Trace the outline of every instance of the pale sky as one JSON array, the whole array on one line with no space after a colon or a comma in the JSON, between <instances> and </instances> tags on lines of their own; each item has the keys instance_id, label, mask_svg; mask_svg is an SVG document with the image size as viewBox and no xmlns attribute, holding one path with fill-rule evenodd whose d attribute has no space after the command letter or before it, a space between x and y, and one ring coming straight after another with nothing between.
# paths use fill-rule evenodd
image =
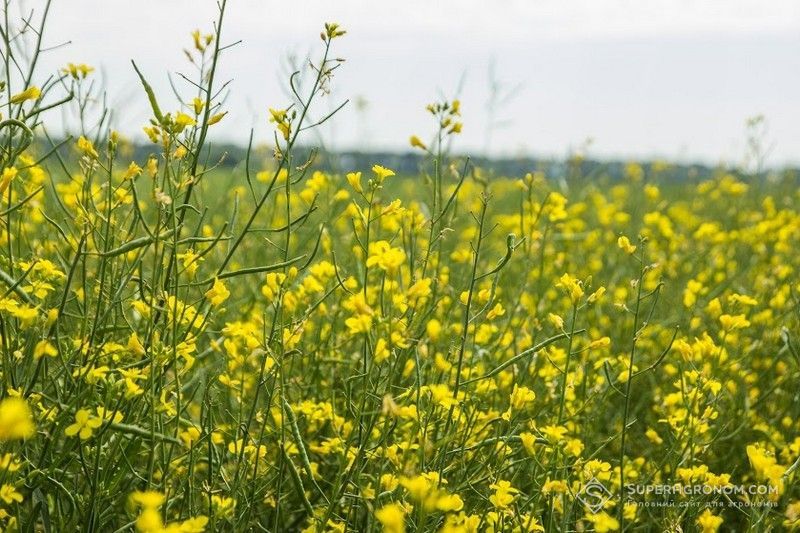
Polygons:
<instances>
[{"instance_id":1,"label":"pale sky","mask_svg":"<svg viewBox=\"0 0 800 533\"><path fill-rule=\"evenodd\" d=\"M245 141L253 127L257 143L271 140L266 107L283 107L289 102L279 82L288 55L302 56L322 49L318 34L325 21L338 21L349 33L335 43L335 55L348 59L336 75L327 107L347 98L367 101L366 111L350 103L323 132L326 144L338 149L406 149L410 134L428 138L433 126L423 107L436 98L460 96L465 130L455 147L461 152L479 154L487 148L494 155L562 156L592 138L587 155L602 158L636 158L663 157L686 162L735 163L744 157L745 119L763 113L770 124L766 140L773 146L769 164L800 163L800 2L796 0L447 0L360 1L348 0L229 0L222 42L244 41L224 54L219 79L232 81L227 118L212 131L217 140ZM189 46L191 29L210 30L217 8L213 0L54 0L47 44L71 43L46 54L43 66L53 69L69 61L93 64L106 80L112 106L123 106L114 126L125 133L138 135L148 118L146 100L129 63L134 58L163 98L162 107L175 109L166 72L191 72L181 49ZM488 133L489 64L505 88L519 90L496 114L504 124ZM26 0L25 6L38 8L43 0Z\"/></svg>"}]
</instances>

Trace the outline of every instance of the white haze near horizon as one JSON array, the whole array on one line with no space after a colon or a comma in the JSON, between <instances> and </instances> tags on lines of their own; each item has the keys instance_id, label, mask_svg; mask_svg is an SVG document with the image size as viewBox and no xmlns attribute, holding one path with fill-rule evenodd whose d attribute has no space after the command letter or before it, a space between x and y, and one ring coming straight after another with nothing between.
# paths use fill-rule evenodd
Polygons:
<instances>
[{"instance_id":1,"label":"white haze near horizon","mask_svg":"<svg viewBox=\"0 0 800 533\"><path fill-rule=\"evenodd\" d=\"M213 140L245 143L253 127L257 143L272 140L266 108L286 106L285 77L289 55L300 59L320 50L319 31L325 21L338 21L349 33L335 43L335 55L348 59L334 77L333 92L323 107L330 108L347 97L352 102L321 130L321 140L332 149L406 150L411 133L427 138L433 127L423 105L437 98L460 96L465 128L455 147L465 153L500 155L562 156L592 140L586 154L600 158L666 158L680 162L737 163L745 156L745 119L761 113L768 119L769 165L797 164L800 160L800 4L795 0L532 0L460 1L406 0L401 2L229 0L223 26L223 43L243 41L223 55L219 80L231 80L228 115L213 131ZM70 43L45 54L42 68L54 69L70 61L95 65L107 88L111 107L120 109L113 125L123 133L138 136L149 115L147 102L129 62L134 58L163 100L162 107L175 108L166 72L192 72L181 50L190 44L189 32L196 28L210 30L218 8L214 0L54 0L45 45ZM498 127L488 128L489 65L503 88L517 91L495 114ZM44 0L27 0L21 5L40 9Z\"/></svg>"}]
</instances>

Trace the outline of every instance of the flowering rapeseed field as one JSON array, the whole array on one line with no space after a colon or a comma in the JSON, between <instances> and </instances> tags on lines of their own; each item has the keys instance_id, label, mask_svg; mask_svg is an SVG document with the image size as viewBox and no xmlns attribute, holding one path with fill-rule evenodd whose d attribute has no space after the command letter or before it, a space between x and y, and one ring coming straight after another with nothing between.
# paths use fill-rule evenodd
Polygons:
<instances>
[{"instance_id":1,"label":"flowering rapeseed field","mask_svg":"<svg viewBox=\"0 0 800 533\"><path fill-rule=\"evenodd\" d=\"M675 184L664 179L664 167L629 165L622 181L572 175L560 182L536 171L521 177L494 176L445 151L462 128L459 101L431 104L433 142L410 138L427 160L417 176L401 176L379 164L340 175L322 172L296 148L305 131L328 119L308 111L327 94L333 71L343 64L332 51L345 31L327 24L310 70L291 76L296 103L270 110L275 157L249 160L236 172L223 171L209 158L208 141L225 114L217 65L225 50L220 23L212 34L194 33L186 54L197 72L188 87L193 94L167 109L167 95L155 95L142 72L142 98L153 112L145 131L152 142L150 157L132 161L130 144L107 126L105 110L90 120L99 99L90 66L75 64L37 79L36 55L14 56L1 90L0 267L0 526L7 531L138 531L142 533L220 531L648 531L785 530L800 527L800 493L796 484L800 451L800 283L800 194L791 175L768 182L721 170L707 181ZM60 105L80 109L80 134L60 142L50 132L47 117ZM6 66L13 49L6 26Z\"/></svg>"}]
</instances>

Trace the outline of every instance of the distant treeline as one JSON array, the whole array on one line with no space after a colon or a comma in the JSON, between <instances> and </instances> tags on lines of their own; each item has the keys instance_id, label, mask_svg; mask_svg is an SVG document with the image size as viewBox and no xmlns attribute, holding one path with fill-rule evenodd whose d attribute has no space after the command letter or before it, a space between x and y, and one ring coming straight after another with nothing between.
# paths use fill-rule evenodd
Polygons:
<instances>
[{"instance_id":1,"label":"distant treeline","mask_svg":"<svg viewBox=\"0 0 800 533\"><path fill-rule=\"evenodd\" d=\"M497 157L493 158L469 156L470 170L478 169L479 175L488 179L494 176L521 177L530 172L543 172L548 179L587 179L601 177L612 180L620 180L633 173L642 172L644 177L658 177L659 181L695 182L705 180L721 173L732 173L741 178L764 178L768 176L774 179L796 181L800 184L800 168L767 169L757 175L734 168L723 168L699 164L679 164L663 160L643 161L601 160L578 158ZM400 175L414 175L422 171L431 171L430 158L421 152L355 151L325 152L314 152L313 168L335 173L359 170L367 170L376 163L393 169ZM216 165L221 169L244 169L247 157L247 147L233 144L214 144L210 152L204 155L207 165ZM273 152L271 148L264 146L252 149L250 156L250 168L256 172L270 165L273 160ZM137 161L143 161L158 150L151 143L133 143L127 155ZM301 147L295 149L294 158L298 166L311 154L311 149ZM461 170L469 154L458 154L451 158Z\"/></svg>"}]
</instances>

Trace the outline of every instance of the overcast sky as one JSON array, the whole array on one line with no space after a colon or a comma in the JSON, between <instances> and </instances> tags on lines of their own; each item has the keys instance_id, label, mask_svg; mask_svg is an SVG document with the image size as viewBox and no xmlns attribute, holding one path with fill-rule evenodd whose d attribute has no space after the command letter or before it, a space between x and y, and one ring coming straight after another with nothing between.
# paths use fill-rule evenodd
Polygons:
<instances>
[{"instance_id":1,"label":"overcast sky","mask_svg":"<svg viewBox=\"0 0 800 533\"><path fill-rule=\"evenodd\" d=\"M335 148L404 149L412 132L426 138L432 127L423 105L439 97L461 97L465 127L457 146L467 152L503 154L562 155L593 138L588 154L597 157L666 157L683 161L738 162L744 154L745 119L760 113L768 118L772 165L800 161L800 3L796 0L450 0L356 1L352 0L229 0L222 42L244 41L224 54L220 78L231 79L230 115L213 130L217 139L244 141L253 127L258 141L270 140L265 108L283 106L288 102L279 82L288 55L299 57L320 49L319 31L325 21L338 21L349 33L336 43L335 55L348 59L335 78L329 106L345 98L366 102L366 106L348 105L325 131L326 141ZM139 133L148 116L146 101L129 64L134 58L166 101L170 100L167 72L190 72L181 48L189 46L191 29L210 30L217 8L213 0L54 0L47 44L71 43L47 54L44 65L51 69L68 61L92 63L105 77L112 105L123 105L115 126L126 133ZM487 109L491 63L502 88L518 90L496 114L501 126L489 130ZM25 4L36 8L43 0L29 1Z\"/></svg>"}]
</instances>

